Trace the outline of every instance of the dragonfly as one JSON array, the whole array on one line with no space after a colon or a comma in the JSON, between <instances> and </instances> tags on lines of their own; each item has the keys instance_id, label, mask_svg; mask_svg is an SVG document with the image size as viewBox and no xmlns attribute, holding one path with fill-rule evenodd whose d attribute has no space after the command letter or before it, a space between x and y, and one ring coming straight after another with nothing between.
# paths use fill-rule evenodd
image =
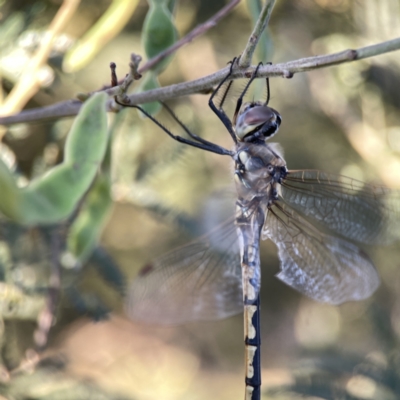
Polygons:
<instances>
[{"instance_id":1,"label":"dragonfly","mask_svg":"<svg viewBox=\"0 0 400 400\"><path fill-rule=\"evenodd\" d=\"M139 109L166 133L177 141L207 151L231 157L234 164L234 175L237 195L235 216L204 237L174 250L144 266L131 284L127 301L127 314L134 319L160 324L176 324L199 320L216 320L244 312L245 370L245 400L259 400L261 395L260 285L261 279L260 240L270 239L277 246L280 265L279 279L301 293L317 301L337 305L345 302L363 300L372 295L379 285L380 281L376 268L366 253L357 244L390 244L400 239L400 192L381 186L367 184L350 178L313 170L288 170L279 145L267 141L278 132L282 119L280 113L269 106L270 94L268 77L266 81L267 97L265 101L244 102L245 94L256 77L261 63L257 67L237 100L233 118L229 117L222 107L232 82L231 78L237 59L230 63L229 72L212 93L209 100L210 108L222 122L234 142L232 151L195 135L175 117L190 138L175 135L138 105L127 104L116 99L117 103ZM215 97L224 85L226 89L219 104L215 105Z\"/></svg>"}]
</instances>

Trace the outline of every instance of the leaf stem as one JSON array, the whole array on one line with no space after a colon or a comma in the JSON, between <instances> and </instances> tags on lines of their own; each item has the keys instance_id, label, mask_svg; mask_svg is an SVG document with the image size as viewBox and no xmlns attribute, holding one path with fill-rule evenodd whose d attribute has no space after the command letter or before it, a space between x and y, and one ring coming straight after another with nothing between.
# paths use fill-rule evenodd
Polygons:
<instances>
[{"instance_id":1,"label":"leaf stem","mask_svg":"<svg viewBox=\"0 0 400 400\"><path fill-rule=\"evenodd\" d=\"M253 55L254 52L261 35L265 29L269 21L275 2L275 0L266 0L259 17L250 36L243 52L238 63L240 68L247 68L250 66Z\"/></svg>"}]
</instances>

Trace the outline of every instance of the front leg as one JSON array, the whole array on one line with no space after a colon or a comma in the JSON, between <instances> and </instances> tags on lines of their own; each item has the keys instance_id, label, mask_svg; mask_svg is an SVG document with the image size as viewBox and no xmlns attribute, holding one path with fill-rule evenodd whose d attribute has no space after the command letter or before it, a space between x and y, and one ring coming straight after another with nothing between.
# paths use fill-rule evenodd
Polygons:
<instances>
[{"instance_id":1,"label":"front leg","mask_svg":"<svg viewBox=\"0 0 400 400\"><path fill-rule=\"evenodd\" d=\"M218 85L210 97L209 102L209 106L221 121L224 125L230 134L234 142L237 143L237 139L235 134L231 120L225 112L222 107L218 108L213 101L216 94L217 94L224 83L227 82L232 75L235 63L236 65L239 58L235 57L230 63L230 69L228 73L222 81Z\"/></svg>"}]
</instances>

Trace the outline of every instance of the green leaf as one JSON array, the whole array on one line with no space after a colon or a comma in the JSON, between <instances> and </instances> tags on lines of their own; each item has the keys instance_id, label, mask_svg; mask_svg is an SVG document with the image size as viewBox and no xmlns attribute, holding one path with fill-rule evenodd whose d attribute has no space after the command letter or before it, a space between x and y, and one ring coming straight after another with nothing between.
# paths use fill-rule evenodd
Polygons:
<instances>
[{"instance_id":1,"label":"green leaf","mask_svg":"<svg viewBox=\"0 0 400 400\"><path fill-rule=\"evenodd\" d=\"M26 225L51 224L67 218L73 211L92 183L105 154L108 140L107 121L105 106L107 95L103 93L95 95L84 104L69 133L65 147L65 155L63 163L58 165L42 176L32 181L28 186L21 188L17 187L12 174L0 159L0 211L14 221Z\"/></svg>"},{"instance_id":2,"label":"green leaf","mask_svg":"<svg viewBox=\"0 0 400 400\"><path fill-rule=\"evenodd\" d=\"M167 48L174 44L177 38L177 32L173 20L173 16L168 8L168 2L164 0L149 0L150 8L145 19L143 31L143 45L147 58L149 59L154 57ZM172 57L168 57L158 64L157 64L153 70L159 73L167 66Z\"/></svg>"},{"instance_id":3,"label":"green leaf","mask_svg":"<svg viewBox=\"0 0 400 400\"><path fill-rule=\"evenodd\" d=\"M4 162L0 158L0 211L4 213L8 217L12 219L17 219L21 208L21 202L20 191L17 186L15 182L14 178L12 174Z\"/></svg>"},{"instance_id":4,"label":"green leaf","mask_svg":"<svg viewBox=\"0 0 400 400\"><path fill-rule=\"evenodd\" d=\"M68 248L74 255L77 260L82 264L87 260L96 246L100 235L108 218L112 203L110 192L110 183L108 177L103 175L99 175L87 196L78 216L72 225L69 233L68 244Z\"/></svg>"},{"instance_id":5,"label":"green leaf","mask_svg":"<svg viewBox=\"0 0 400 400\"><path fill-rule=\"evenodd\" d=\"M15 12L3 20L0 26L0 46L4 46L9 45L16 40L18 36L21 32L23 30L25 21L24 20L24 16L22 12ZM1 55L4 56L4 54Z\"/></svg>"},{"instance_id":6,"label":"green leaf","mask_svg":"<svg viewBox=\"0 0 400 400\"><path fill-rule=\"evenodd\" d=\"M160 87L158 79L156 75L151 71L149 71L143 79L140 86L140 91L146 91L158 88ZM152 102L150 103L146 103L142 105L142 108L146 111L151 115L155 115L159 112L161 108L161 104L158 102ZM143 117L143 115L139 110L139 115Z\"/></svg>"}]
</instances>

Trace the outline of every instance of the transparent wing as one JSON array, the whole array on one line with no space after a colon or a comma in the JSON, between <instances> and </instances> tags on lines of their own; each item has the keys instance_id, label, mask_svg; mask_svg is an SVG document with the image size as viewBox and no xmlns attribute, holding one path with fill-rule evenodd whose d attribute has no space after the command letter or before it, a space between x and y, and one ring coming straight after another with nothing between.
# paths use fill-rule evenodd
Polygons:
<instances>
[{"instance_id":1,"label":"transparent wing","mask_svg":"<svg viewBox=\"0 0 400 400\"><path fill-rule=\"evenodd\" d=\"M137 277L130 286L126 307L128 315L137 320L162 324L174 324L198 320L211 320L224 318L243 312L243 305L240 261L237 234L233 218L220 227L198 240L170 252L142 268Z\"/></svg>"},{"instance_id":2,"label":"transparent wing","mask_svg":"<svg viewBox=\"0 0 400 400\"><path fill-rule=\"evenodd\" d=\"M400 239L400 191L391 190L382 186L371 185L349 178L325 173L313 170L306 170L302 171L289 171L288 175L282 184L282 198L292 207L315 222L316 224L344 237L361 243L376 244L389 244Z\"/></svg>"},{"instance_id":3,"label":"transparent wing","mask_svg":"<svg viewBox=\"0 0 400 400\"><path fill-rule=\"evenodd\" d=\"M379 284L379 277L371 261L358 247L344 240L320 233L308 222L293 210L283 203L279 202L269 209L267 219L263 231L263 239L269 238L276 244L281 264L281 272L276 276L290 286L302 293L318 301L333 304L340 304L344 302L360 300L367 298L375 291Z\"/></svg>"}]
</instances>

